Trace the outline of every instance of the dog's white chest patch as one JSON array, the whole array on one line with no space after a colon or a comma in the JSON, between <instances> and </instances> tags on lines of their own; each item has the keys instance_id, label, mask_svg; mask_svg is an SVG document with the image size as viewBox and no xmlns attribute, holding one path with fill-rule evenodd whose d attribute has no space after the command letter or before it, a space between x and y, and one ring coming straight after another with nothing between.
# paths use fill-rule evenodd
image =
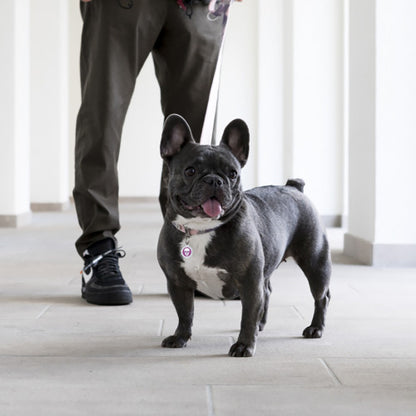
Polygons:
<instances>
[{"instance_id":1,"label":"dog's white chest patch","mask_svg":"<svg viewBox=\"0 0 416 416\"><path fill-rule=\"evenodd\" d=\"M181 265L188 277L195 281L197 285L197 290L214 299L223 299L223 287L225 283L221 277L226 277L227 273L225 269L209 267L204 265L206 254L206 249L214 235L215 231L204 233L189 236L184 238L180 244L181 254L185 248L185 253L189 253L191 250L191 255L182 255L183 263Z\"/></svg>"}]
</instances>

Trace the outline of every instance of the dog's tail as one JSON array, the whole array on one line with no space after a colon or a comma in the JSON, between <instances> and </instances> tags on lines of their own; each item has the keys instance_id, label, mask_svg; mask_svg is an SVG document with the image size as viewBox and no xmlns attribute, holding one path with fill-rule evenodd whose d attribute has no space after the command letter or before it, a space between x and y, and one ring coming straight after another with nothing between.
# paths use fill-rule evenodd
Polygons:
<instances>
[{"instance_id":1,"label":"dog's tail","mask_svg":"<svg viewBox=\"0 0 416 416\"><path fill-rule=\"evenodd\" d=\"M295 188L301 192L303 192L305 184L305 182L301 179L297 178L295 179L289 179L286 184L286 186L290 186Z\"/></svg>"}]
</instances>

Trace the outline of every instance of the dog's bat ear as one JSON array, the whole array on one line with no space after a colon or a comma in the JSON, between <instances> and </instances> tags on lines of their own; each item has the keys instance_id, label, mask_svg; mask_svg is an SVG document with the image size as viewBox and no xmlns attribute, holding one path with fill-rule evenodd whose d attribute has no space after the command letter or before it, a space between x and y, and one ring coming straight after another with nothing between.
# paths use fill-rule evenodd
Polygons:
<instances>
[{"instance_id":1,"label":"dog's bat ear","mask_svg":"<svg viewBox=\"0 0 416 416\"><path fill-rule=\"evenodd\" d=\"M160 151L162 159L169 160L173 156L178 153L188 142L194 142L194 141L190 127L186 121L183 117L177 114L171 114L166 118L163 129L160 147Z\"/></svg>"},{"instance_id":2,"label":"dog's bat ear","mask_svg":"<svg viewBox=\"0 0 416 416\"><path fill-rule=\"evenodd\" d=\"M220 145L225 146L231 151L240 163L241 167L245 165L247 161L249 153L249 138L250 138L248 126L243 120L239 119L235 119L229 123L225 129L221 140Z\"/></svg>"}]
</instances>

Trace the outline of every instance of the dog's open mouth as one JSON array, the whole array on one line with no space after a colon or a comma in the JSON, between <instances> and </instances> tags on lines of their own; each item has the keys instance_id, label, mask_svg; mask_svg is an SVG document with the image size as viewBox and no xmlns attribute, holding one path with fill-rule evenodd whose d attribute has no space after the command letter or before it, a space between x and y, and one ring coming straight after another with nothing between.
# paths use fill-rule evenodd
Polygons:
<instances>
[{"instance_id":1,"label":"dog's open mouth","mask_svg":"<svg viewBox=\"0 0 416 416\"><path fill-rule=\"evenodd\" d=\"M220 216L223 210L221 203L215 198L211 198L201 205L201 206L203 210L206 215L212 218L216 218Z\"/></svg>"},{"instance_id":2,"label":"dog's open mouth","mask_svg":"<svg viewBox=\"0 0 416 416\"><path fill-rule=\"evenodd\" d=\"M207 216L211 218L218 218L223 212L223 208L220 202L215 198L210 198L199 206L188 206L185 202L181 200L181 202L185 209L189 210L195 215L201 215L205 214Z\"/></svg>"}]
</instances>

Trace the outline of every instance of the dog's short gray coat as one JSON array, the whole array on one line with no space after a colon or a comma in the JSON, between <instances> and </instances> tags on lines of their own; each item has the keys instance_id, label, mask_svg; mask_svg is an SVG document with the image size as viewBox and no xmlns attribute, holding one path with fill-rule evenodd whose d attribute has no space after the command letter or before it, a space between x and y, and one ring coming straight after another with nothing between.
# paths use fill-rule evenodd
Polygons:
<instances>
[{"instance_id":1,"label":"dog's short gray coat","mask_svg":"<svg viewBox=\"0 0 416 416\"><path fill-rule=\"evenodd\" d=\"M240 173L247 160L249 149L249 131L243 120L234 120L226 128L219 146L205 146L195 143L186 121L178 115L171 115L166 119L161 142L161 154L169 168L169 197L164 224L160 234L158 246L158 261L167 278L169 292L180 320L175 333L162 342L163 347L184 347L190 338L194 311L194 291L198 290L214 298L233 299L240 298L242 303L241 329L237 342L230 348L229 356L250 356L254 354L258 331L265 327L271 289L270 276L287 257L292 256L307 277L315 303L315 310L311 324L302 333L307 338L321 337L324 328L326 311L330 296L329 287L331 264L328 242L316 210L303 192L304 182L299 179L289 180L285 186L265 186L243 192L240 181Z\"/></svg>"}]
</instances>

